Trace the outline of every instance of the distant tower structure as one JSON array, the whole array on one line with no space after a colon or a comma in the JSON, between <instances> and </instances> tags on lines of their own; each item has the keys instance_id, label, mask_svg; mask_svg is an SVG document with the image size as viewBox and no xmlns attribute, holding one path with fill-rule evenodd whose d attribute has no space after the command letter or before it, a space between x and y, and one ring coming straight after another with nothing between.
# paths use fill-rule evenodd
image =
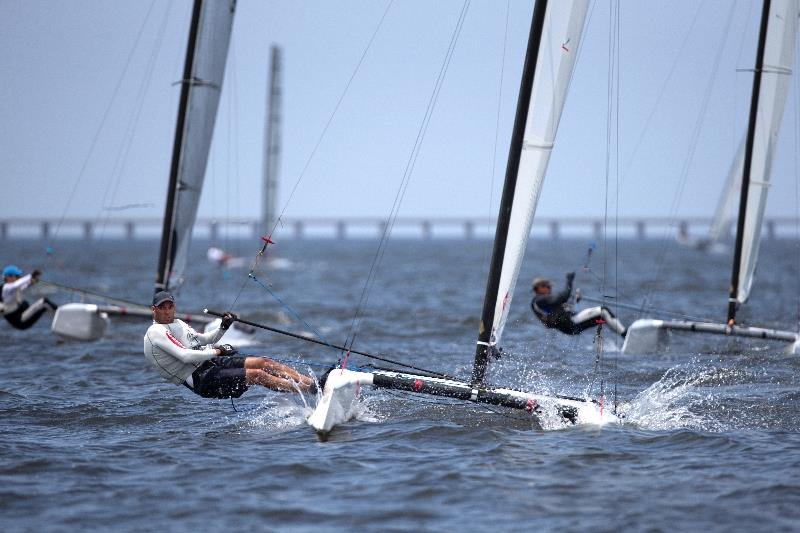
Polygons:
<instances>
[{"instance_id":1,"label":"distant tower structure","mask_svg":"<svg viewBox=\"0 0 800 533\"><path fill-rule=\"evenodd\" d=\"M276 222L277 214L277 192L280 151L281 103L282 98L281 79L281 48L272 44L271 49L269 90L268 94L264 141L263 176L264 182L261 221L262 232L271 232Z\"/></svg>"}]
</instances>

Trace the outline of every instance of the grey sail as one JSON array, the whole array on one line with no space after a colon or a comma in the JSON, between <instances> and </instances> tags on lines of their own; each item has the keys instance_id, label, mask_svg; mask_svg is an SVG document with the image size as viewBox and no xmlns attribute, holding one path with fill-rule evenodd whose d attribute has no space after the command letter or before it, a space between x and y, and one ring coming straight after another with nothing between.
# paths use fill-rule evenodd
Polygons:
<instances>
[{"instance_id":1,"label":"grey sail","mask_svg":"<svg viewBox=\"0 0 800 533\"><path fill-rule=\"evenodd\" d=\"M156 284L156 290L178 288L183 281L191 235L201 195L223 81L232 27L235 4L235 0L196 0L193 12L183 77L181 81L181 93L171 167Z\"/></svg>"}]
</instances>

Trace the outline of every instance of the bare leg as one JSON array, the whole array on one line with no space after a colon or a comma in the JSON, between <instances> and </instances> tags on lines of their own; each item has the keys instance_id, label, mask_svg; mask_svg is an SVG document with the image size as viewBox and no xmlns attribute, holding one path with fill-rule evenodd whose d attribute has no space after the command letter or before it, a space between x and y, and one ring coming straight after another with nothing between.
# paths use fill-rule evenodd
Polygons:
<instances>
[{"instance_id":1,"label":"bare leg","mask_svg":"<svg viewBox=\"0 0 800 533\"><path fill-rule=\"evenodd\" d=\"M301 374L291 367L267 358L253 357L247 357L245 361L245 369L250 370L257 370L265 374L286 382L295 381L301 390L307 390L314 389L316 385L313 379L309 376ZM287 390L294 390L293 386L292 388Z\"/></svg>"},{"instance_id":2,"label":"bare leg","mask_svg":"<svg viewBox=\"0 0 800 533\"><path fill-rule=\"evenodd\" d=\"M245 369L247 385L258 385L282 392L291 392L296 391L296 386L293 381L272 375L259 369Z\"/></svg>"}]
</instances>

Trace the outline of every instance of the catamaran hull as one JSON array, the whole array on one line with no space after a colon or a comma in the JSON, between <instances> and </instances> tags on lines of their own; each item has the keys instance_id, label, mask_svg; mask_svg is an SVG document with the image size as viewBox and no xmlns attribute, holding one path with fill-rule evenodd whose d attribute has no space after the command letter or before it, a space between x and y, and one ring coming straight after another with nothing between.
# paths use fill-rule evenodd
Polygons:
<instances>
[{"instance_id":1,"label":"catamaran hull","mask_svg":"<svg viewBox=\"0 0 800 533\"><path fill-rule=\"evenodd\" d=\"M467 383L446 379L387 371L359 372L336 368L329 375L320 400L315 410L307 421L321 436L325 436L337 425L342 424L353 418L357 412L357 401L362 387L369 386L451 398L478 403L482 403L528 411L535 417L553 414L570 423L604 424L619 421L613 413L590 401L539 395L503 388L476 388Z\"/></svg>"},{"instance_id":2,"label":"catamaran hull","mask_svg":"<svg viewBox=\"0 0 800 533\"><path fill-rule=\"evenodd\" d=\"M51 325L51 330L60 337L71 340L86 341L94 341L100 339L106 332L109 322L108 315L97 304L68 303L58 307Z\"/></svg>"},{"instance_id":3,"label":"catamaran hull","mask_svg":"<svg viewBox=\"0 0 800 533\"><path fill-rule=\"evenodd\" d=\"M634 322L628 329L623 346L622 352L631 354L652 353L664 350L668 345L670 331L679 331L722 335L730 337L751 338L771 340L791 343L790 348L790 353L800 353L800 334L793 332L753 327L737 326L730 327L725 324L685 321L669 321L650 319L641 319Z\"/></svg>"}]
</instances>

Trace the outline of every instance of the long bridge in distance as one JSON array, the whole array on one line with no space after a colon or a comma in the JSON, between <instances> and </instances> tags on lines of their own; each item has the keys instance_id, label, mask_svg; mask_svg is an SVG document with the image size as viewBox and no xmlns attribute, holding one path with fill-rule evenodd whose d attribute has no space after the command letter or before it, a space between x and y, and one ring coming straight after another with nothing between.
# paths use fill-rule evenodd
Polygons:
<instances>
[{"instance_id":1,"label":"long bridge in distance","mask_svg":"<svg viewBox=\"0 0 800 533\"><path fill-rule=\"evenodd\" d=\"M541 217L534 220L532 237L554 239L575 237L600 239L604 234L636 239L657 238L672 238L679 234L695 237L706 235L711 219L706 217L633 217L607 218L599 217ZM98 219L29 217L31 218L0 218L0 239L38 239L61 238L95 239L118 238L160 238L161 218L118 218ZM375 238L383 234L389 221L378 217L300 217L283 219L279 224L278 234L295 238ZM490 238L494 235L495 220L490 218L448 217L418 217L397 217L393 222L392 234L399 237L418 238ZM215 240L222 238L247 238L263 235L271 230L253 218L220 219L200 218L195 225L195 237ZM763 230L767 238L800 238L800 218L786 217L764 218Z\"/></svg>"}]
</instances>

